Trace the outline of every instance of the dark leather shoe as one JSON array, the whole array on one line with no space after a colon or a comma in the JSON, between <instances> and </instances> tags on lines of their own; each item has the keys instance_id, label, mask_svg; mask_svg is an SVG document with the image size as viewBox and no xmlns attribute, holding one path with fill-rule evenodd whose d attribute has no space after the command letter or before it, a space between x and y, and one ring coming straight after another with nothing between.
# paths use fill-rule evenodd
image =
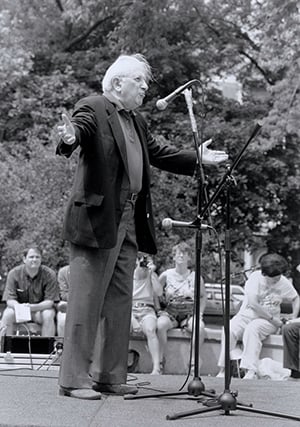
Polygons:
<instances>
[{"instance_id":1,"label":"dark leather shoe","mask_svg":"<svg viewBox=\"0 0 300 427\"><path fill-rule=\"evenodd\" d=\"M81 388L76 389L61 387L60 387L59 391L59 395L62 396L72 397L74 398L88 400L100 400L101 398L101 393L92 389L79 389Z\"/></svg>"},{"instance_id":2,"label":"dark leather shoe","mask_svg":"<svg viewBox=\"0 0 300 427\"><path fill-rule=\"evenodd\" d=\"M128 394L137 394L138 390L139 389L135 386L131 386L126 384L112 384L96 383L92 386L93 390L107 394L109 394L121 396Z\"/></svg>"},{"instance_id":3,"label":"dark leather shoe","mask_svg":"<svg viewBox=\"0 0 300 427\"><path fill-rule=\"evenodd\" d=\"M299 379L300 377L300 372L296 370L291 370L291 374L290 376L295 379Z\"/></svg>"}]
</instances>

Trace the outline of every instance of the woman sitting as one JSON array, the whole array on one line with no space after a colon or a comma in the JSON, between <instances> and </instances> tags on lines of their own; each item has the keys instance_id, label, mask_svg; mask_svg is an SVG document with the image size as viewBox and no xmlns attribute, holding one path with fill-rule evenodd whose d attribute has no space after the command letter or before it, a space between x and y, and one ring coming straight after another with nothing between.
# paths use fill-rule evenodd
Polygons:
<instances>
[{"instance_id":1,"label":"woman sitting","mask_svg":"<svg viewBox=\"0 0 300 427\"><path fill-rule=\"evenodd\" d=\"M190 246L185 242L181 242L172 248L173 259L176 267L165 270L159 277L159 281L163 287L164 301L165 306L164 310L159 312L159 316L157 324L157 334L160 342L161 354L160 359L162 364L163 362L167 344L167 333L170 328L183 327L192 334L193 326L194 295L195 273L189 267L192 251ZM206 294L203 281L201 278L200 291L200 332L199 341L200 347L204 340L204 330L203 313L206 303ZM199 360L199 367L202 361ZM195 363L192 359L192 365Z\"/></svg>"}]
</instances>

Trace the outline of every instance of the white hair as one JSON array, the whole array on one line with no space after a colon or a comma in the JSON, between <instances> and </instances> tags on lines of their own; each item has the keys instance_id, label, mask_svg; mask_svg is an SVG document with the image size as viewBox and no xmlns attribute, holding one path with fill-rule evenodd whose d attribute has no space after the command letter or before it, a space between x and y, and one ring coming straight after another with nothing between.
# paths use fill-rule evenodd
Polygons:
<instances>
[{"instance_id":1,"label":"white hair","mask_svg":"<svg viewBox=\"0 0 300 427\"><path fill-rule=\"evenodd\" d=\"M138 66L142 66L145 77L148 82L152 79L152 73L151 68L148 62L142 54L135 54L133 55L120 55L117 59L107 70L103 78L102 82L102 86L103 92L112 92L112 80L116 77L128 76L134 73L137 67Z\"/></svg>"}]
</instances>

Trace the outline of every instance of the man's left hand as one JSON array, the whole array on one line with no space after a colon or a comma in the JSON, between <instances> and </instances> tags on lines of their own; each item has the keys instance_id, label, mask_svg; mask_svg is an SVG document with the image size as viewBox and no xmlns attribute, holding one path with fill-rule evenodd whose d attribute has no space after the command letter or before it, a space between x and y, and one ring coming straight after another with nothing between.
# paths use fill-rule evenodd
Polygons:
<instances>
[{"instance_id":1,"label":"man's left hand","mask_svg":"<svg viewBox=\"0 0 300 427\"><path fill-rule=\"evenodd\" d=\"M208 144L209 146L213 140L209 139L202 144L203 145L199 147L200 155L202 154L202 160L203 164L212 165L216 165L227 160L228 160L228 153L227 155L224 151L216 150L212 150L208 148Z\"/></svg>"}]
</instances>

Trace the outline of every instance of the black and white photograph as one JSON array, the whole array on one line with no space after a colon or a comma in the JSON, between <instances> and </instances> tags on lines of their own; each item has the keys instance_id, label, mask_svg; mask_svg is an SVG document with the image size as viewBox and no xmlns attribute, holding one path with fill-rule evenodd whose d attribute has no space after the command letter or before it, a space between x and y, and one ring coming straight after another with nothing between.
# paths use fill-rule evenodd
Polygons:
<instances>
[{"instance_id":1,"label":"black and white photograph","mask_svg":"<svg viewBox=\"0 0 300 427\"><path fill-rule=\"evenodd\" d=\"M296 0L0 0L0 164L0 427L194 427L198 426L293 427L300 420L300 214L300 3Z\"/></svg>"}]
</instances>

